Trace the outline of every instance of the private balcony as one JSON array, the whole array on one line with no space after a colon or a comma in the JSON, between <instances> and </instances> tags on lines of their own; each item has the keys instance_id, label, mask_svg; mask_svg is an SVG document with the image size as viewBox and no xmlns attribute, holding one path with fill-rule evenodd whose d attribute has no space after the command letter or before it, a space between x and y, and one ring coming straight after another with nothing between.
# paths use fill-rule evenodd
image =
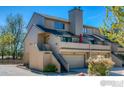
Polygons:
<instances>
[{"instance_id":1,"label":"private balcony","mask_svg":"<svg viewBox=\"0 0 124 93\"><path fill-rule=\"evenodd\" d=\"M104 51L111 51L111 47L108 45L102 45L88 44L79 43L65 42L60 42L59 44L59 48L64 49L72 49L85 50L91 50Z\"/></svg>"},{"instance_id":2,"label":"private balcony","mask_svg":"<svg viewBox=\"0 0 124 93\"><path fill-rule=\"evenodd\" d=\"M89 52L89 50L104 51L111 51L111 46L107 45L103 44L105 43L100 41L95 40L92 38L91 37L89 41L88 38L84 38L83 36L83 42L79 43L79 37L61 37L61 42L59 42L59 45L58 43L60 49L71 49L84 50L88 50Z\"/></svg>"}]
</instances>

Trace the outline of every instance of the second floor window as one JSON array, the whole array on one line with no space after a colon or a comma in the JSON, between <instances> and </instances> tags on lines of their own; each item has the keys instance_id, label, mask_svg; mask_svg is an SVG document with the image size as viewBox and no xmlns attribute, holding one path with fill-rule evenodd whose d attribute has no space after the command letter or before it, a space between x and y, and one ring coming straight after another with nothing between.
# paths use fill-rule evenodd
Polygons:
<instances>
[{"instance_id":1,"label":"second floor window","mask_svg":"<svg viewBox=\"0 0 124 93\"><path fill-rule=\"evenodd\" d=\"M65 25L61 22L55 22L54 26L56 30L57 29L64 29L65 27Z\"/></svg>"}]
</instances>

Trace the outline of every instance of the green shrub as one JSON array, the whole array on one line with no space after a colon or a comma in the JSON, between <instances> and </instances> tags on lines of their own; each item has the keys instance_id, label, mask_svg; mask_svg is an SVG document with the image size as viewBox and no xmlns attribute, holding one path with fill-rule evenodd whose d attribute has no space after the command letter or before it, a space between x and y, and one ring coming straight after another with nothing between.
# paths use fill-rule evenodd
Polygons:
<instances>
[{"instance_id":1,"label":"green shrub","mask_svg":"<svg viewBox=\"0 0 124 93\"><path fill-rule=\"evenodd\" d=\"M88 60L88 74L90 75L103 76L109 75L109 72L112 67L113 67L114 63L113 61L112 63L112 60L108 58L104 58L103 56L96 56L98 57L90 58Z\"/></svg>"},{"instance_id":2,"label":"green shrub","mask_svg":"<svg viewBox=\"0 0 124 93\"><path fill-rule=\"evenodd\" d=\"M49 64L44 68L44 72L57 72L57 67L53 64Z\"/></svg>"}]
</instances>

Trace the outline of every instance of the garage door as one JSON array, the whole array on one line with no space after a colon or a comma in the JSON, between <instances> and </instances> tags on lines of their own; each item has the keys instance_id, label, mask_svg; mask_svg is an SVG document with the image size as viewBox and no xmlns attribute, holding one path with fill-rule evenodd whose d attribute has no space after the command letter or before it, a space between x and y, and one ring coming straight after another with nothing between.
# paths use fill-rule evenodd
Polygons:
<instances>
[{"instance_id":1,"label":"garage door","mask_svg":"<svg viewBox=\"0 0 124 93\"><path fill-rule=\"evenodd\" d=\"M68 63L70 68L73 68L84 67L84 55L63 55L65 59Z\"/></svg>"}]
</instances>

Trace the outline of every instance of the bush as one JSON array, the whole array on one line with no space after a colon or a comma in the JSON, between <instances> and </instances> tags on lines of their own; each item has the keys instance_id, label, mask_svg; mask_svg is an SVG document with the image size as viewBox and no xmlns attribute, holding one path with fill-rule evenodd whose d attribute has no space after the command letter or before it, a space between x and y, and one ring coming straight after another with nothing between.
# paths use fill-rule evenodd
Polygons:
<instances>
[{"instance_id":1,"label":"bush","mask_svg":"<svg viewBox=\"0 0 124 93\"><path fill-rule=\"evenodd\" d=\"M53 64L49 64L44 68L44 72L56 72L57 71L57 67Z\"/></svg>"},{"instance_id":2,"label":"bush","mask_svg":"<svg viewBox=\"0 0 124 93\"><path fill-rule=\"evenodd\" d=\"M114 64L114 62L112 62L112 60L108 58L106 58L102 56L96 56L98 57L90 58L88 60L88 74L90 75L103 76L109 75L109 71L110 71Z\"/></svg>"}]
</instances>

